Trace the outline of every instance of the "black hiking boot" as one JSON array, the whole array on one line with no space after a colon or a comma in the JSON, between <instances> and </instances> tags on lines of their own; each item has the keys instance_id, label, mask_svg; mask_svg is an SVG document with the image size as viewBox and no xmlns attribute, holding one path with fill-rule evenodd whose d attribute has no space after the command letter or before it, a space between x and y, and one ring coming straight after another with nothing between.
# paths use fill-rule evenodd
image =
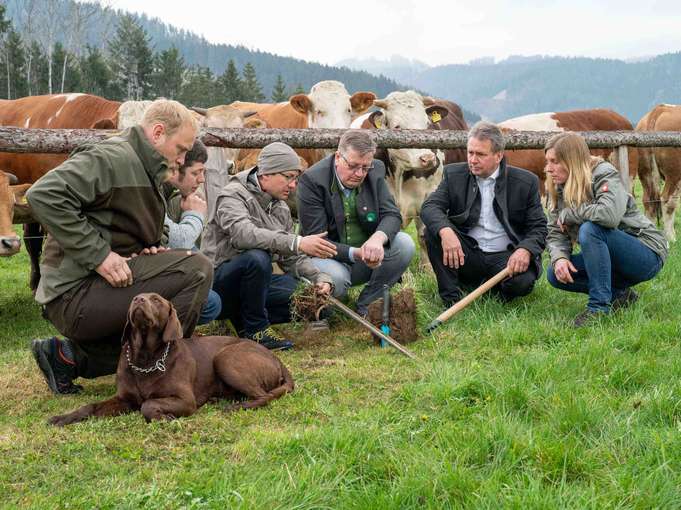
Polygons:
<instances>
[{"instance_id":1,"label":"black hiking boot","mask_svg":"<svg viewBox=\"0 0 681 510\"><path fill-rule=\"evenodd\" d=\"M249 337L251 340L255 341L270 350L274 351L287 350L293 348L294 344L293 342L283 337L279 334L270 326L265 329L257 332Z\"/></svg>"},{"instance_id":2,"label":"black hiking boot","mask_svg":"<svg viewBox=\"0 0 681 510\"><path fill-rule=\"evenodd\" d=\"M73 357L71 343L68 339L61 340L55 337L44 339L33 339L31 346L31 351L51 391L56 394L75 394L80 393L83 389L82 385L74 384L73 380L77 377L76 372L76 365Z\"/></svg>"}]
</instances>

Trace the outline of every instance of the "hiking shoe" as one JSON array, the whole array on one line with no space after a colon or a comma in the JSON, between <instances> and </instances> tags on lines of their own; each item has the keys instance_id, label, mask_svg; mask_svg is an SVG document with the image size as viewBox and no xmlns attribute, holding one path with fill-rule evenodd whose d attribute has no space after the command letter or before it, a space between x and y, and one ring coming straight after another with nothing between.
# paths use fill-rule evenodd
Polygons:
<instances>
[{"instance_id":1,"label":"hiking shoe","mask_svg":"<svg viewBox=\"0 0 681 510\"><path fill-rule=\"evenodd\" d=\"M73 359L71 343L68 339L60 340L56 337L52 337L45 339L33 339L31 346L31 351L51 391L56 394L75 394L81 392L84 388L80 385L74 384L73 381L76 377L76 365Z\"/></svg>"},{"instance_id":2,"label":"hiking shoe","mask_svg":"<svg viewBox=\"0 0 681 510\"><path fill-rule=\"evenodd\" d=\"M639 299L639 295L631 288L625 288L611 303L611 311L615 312L616 311L626 308L632 305Z\"/></svg>"},{"instance_id":3,"label":"hiking shoe","mask_svg":"<svg viewBox=\"0 0 681 510\"><path fill-rule=\"evenodd\" d=\"M597 320L605 314L605 312L599 311L593 311L589 309L585 309L585 310L578 314L575 318L573 322L573 327L578 328L589 325Z\"/></svg>"},{"instance_id":4,"label":"hiking shoe","mask_svg":"<svg viewBox=\"0 0 681 510\"><path fill-rule=\"evenodd\" d=\"M248 338L255 341L270 350L274 351L287 350L293 348L294 344L293 342L283 337L272 328L268 327L265 329L257 332Z\"/></svg>"}]
</instances>

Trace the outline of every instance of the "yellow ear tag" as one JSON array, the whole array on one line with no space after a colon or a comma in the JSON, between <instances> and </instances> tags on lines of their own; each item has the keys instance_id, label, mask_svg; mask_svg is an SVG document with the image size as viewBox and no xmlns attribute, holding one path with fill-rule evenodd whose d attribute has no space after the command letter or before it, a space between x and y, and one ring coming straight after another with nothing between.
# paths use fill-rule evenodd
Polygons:
<instances>
[{"instance_id":1,"label":"yellow ear tag","mask_svg":"<svg viewBox=\"0 0 681 510\"><path fill-rule=\"evenodd\" d=\"M20 204L27 204L27 198L24 196L19 200Z\"/></svg>"},{"instance_id":2,"label":"yellow ear tag","mask_svg":"<svg viewBox=\"0 0 681 510\"><path fill-rule=\"evenodd\" d=\"M431 114L431 120L433 123L437 123L442 120L442 118L441 114L437 111L433 111Z\"/></svg>"},{"instance_id":3,"label":"yellow ear tag","mask_svg":"<svg viewBox=\"0 0 681 510\"><path fill-rule=\"evenodd\" d=\"M375 127L380 129L382 126L382 122L379 117L374 120L374 123Z\"/></svg>"}]
</instances>

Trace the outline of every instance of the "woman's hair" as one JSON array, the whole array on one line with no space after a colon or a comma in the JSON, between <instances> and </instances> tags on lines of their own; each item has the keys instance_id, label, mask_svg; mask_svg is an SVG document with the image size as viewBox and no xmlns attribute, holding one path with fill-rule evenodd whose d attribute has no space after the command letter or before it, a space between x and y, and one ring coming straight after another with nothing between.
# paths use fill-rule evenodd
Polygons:
<instances>
[{"instance_id":1,"label":"woman's hair","mask_svg":"<svg viewBox=\"0 0 681 510\"><path fill-rule=\"evenodd\" d=\"M569 207L576 207L593 199L592 186L592 170L599 163L604 161L600 158L591 156L589 149L583 137L573 132L564 132L551 137L546 144L544 149L545 153L550 149L554 150L557 160L568 170L568 176L563 189L563 197L565 204ZM551 209L557 205L557 194L556 185L547 173L546 186L549 196Z\"/></svg>"}]
</instances>

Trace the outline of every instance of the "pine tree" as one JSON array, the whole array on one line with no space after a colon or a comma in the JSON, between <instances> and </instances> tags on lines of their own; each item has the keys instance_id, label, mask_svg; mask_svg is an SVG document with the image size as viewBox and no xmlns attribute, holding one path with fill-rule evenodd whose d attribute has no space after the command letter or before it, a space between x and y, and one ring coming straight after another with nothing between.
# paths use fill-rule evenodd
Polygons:
<instances>
[{"instance_id":1,"label":"pine tree","mask_svg":"<svg viewBox=\"0 0 681 510\"><path fill-rule=\"evenodd\" d=\"M265 100L265 97L262 91L262 88L257 78L255 69L249 61L244 67L242 72L243 78L243 87L241 100L253 102L261 102Z\"/></svg>"},{"instance_id":2,"label":"pine tree","mask_svg":"<svg viewBox=\"0 0 681 510\"><path fill-rule=\"evenodd\" d=\"M289 96L286 92L286 86L281 75L282 74L278 74L272 93L271 97L273 102L282 102L287 101Z\"/></svg>"},{"instance_id":3,"label":"pine tree","mask_svg":"<svg viewBox=\"0 0 681 510\"><path fill-rule=\"evenodd\" d=\"M291 95L302 94L306 94L307 92L303 87L301 83L298 83L295 89L292 93Z\"/></svg>"},{"instance_id":4,"label":"pine tree","mask_svg":"<svg viewBox=\"0 0 681 510\"><path fill-rule=\"evenodd\" d=\"M115 79L122 88L125 100L142 100L148 98L151 90L151 75L153 68L153 57L150 45L150 37L138 22L130 14L121 18L115 35L109 46L111 56L110 63Z\"/></svg>"},{"instance_id":5,"label":"pine tree","mask_svg":"<svg viewBox=\"0 0 681 510\"><path fill-rule=\"evenodd\" d=\"M7 85L5 97L9 99L14 99L26 96L28 93L25 71L26 63L26 52L20 36L16 31L11 30L7 38L3 59L4 66L6 73L6 85Z\"/></svg>"},{"instance_id":6,"label":"pine tree","mask_svg":"<svg viewBox=\"0 0 681 510\"><path fill-rule=\"evenodd\" d=\"M233 59L229 59L225 72L217 79L218 99L217 104L229 104L240 99L241 100L243 84Z\"/></svg>"},{"instance_id":7,"label":"pine tree","mask_svg":"<svg viewBox=\"0 0 681 510\"><path fill-rule=\"evenodd\" d=\"M32 64L31 63L32 68L30 76L29 88L31 95L39 95L49 93L49 67L47 58L40 45L37 41L33 41L29 49L29 54Z\"/></svg>"},{"instance_id":8,"label":"pine tree","mask_svg":"<svg viewBox=\"0 0 681 510\"><path fill-rule=\"evenodd\" d=\"M52 54L52 76L64 77L63 84L61 78L59 81L59 91L62 93L80 91L82 88L80 71L76 65L76 61L75 57L67 52L61 42L56 42Z\"/></svg>"},{"instance_id":9,"label":"pine tree","mask_svg":"<svg viewBox=\"0 0 681 510\"><path fill-rule=\"evenodd\" d=\"M99 49L95 47L86 46L86 54L80 61L80 66L82 73L82 86L84 92L116 100L124 98L122 92L113 81L113 74L108 64Z\"/></svg>"},{"instance_id":10,"label":"pine tree","mask_svg":"<svg viewBox=\"0 0 681 510\"><path fill-rule=\"evenodd\" d=\"M176 99L180 96L182 89L183 79L186 69L185 60L174 45L172 47L156 55L154 59L154 71L152 79L153 91L154 95L158 97L164 97L170 99Z\"/></svg>"},{"instance_id":11,"label":"pine tree","mask_svg":"<svg viewBox=\"0 0 681 510\"><path fill-rule=\"evenodd\" d=\"M181 93L179 97L180 102L188 106L210 107L217 104L216 81L212 72L209 67L195 66L185 72L183 85Z\"/></svg>"}]
</instances>

